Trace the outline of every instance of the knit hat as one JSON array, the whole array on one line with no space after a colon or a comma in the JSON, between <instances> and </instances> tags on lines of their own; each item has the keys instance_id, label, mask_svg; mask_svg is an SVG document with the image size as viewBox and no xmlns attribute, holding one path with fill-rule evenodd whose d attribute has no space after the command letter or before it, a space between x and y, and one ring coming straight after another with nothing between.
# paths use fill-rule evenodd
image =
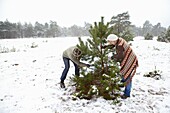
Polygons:
<instances>
[{"instance_id":1,"label":"knit hat","mask_svg":"<svg viewBox=\"0 0 170 113\"><path fill-rule=\"evenodd\" d=\"M115 34L112 34L108 35L108 36L106 40L108 41L108 40L112 41L116 41L118 38Z\"/></svg>"}]
</instances>

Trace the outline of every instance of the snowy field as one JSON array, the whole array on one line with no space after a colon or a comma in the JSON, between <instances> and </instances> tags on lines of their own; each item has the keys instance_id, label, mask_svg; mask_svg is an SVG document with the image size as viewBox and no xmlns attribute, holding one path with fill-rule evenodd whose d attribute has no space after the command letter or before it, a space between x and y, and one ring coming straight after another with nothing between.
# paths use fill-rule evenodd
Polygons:
<instances>
[{"instance_id":1,"label":"snowy field","mask_svg":"<svg viewBox=\"0 0 170 113\"><path fill-rule=\"evenodd\" d=\"M0 40L0 113L93 113L152 113L170 113L170 43L158 42L154 40L150 41L143 40L139 37L136 37L132 43L132 47L137 55L139 60L139 67L136 74L133 79L132 86L132 90L131 97L125 100L121 100L119 104L113 106L112 101L107 101L101 98L90 100L86 100L82 99L72 100L73 96L69 94L75 89L71 84L69 79L74 73L74 67L72 63L70 63L71 66L65 83L68 88L67 90L60 89L59 83L60 81L60 77L64 67L64 64L62 58L62 52L67 48L78 43L78 39L74 37L70 37L66 38L59 38L23 39ZM155 67L162 72L162 78L159 80L142 76L150 71L154 71Z\"/></svg>"}]
</instances>

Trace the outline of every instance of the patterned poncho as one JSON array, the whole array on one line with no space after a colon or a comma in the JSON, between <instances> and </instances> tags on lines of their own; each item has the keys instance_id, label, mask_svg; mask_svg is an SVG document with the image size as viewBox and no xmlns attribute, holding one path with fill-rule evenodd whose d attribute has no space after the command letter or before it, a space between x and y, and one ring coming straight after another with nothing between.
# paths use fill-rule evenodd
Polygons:
<instances>
[{"instance_id":1,"label":"patterned poncho","mask_svg":"<svg viewBox=\"0 0 170 113\"><path fill-rule=\"evenodd\" d=\"M138 66L138 61L137 57L130 46L124 39L120 38L119 38L117 43L116 45L117 53L122 53L122 57L123 56L120 63L121 68L120 70L120 74L123 75L124 79L127 79L130 75L130 77L129 81L126 81L127 83L130 82L136 71L136 69ZM120 48L122 49L117 49Z\"/></svg>"}]
</instances>

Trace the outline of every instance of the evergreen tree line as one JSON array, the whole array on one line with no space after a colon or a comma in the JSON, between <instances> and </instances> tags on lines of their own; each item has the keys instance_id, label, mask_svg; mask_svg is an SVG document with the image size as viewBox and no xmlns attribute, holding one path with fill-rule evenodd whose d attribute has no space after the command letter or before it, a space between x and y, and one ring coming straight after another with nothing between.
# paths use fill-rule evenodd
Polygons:
<instances>
[{"instance_id":1,"label":"evergreen tree line","mask_svg":"<svg viewBox=\"0 0 170 113\"><path fill-rule=\"evenodd\" d=\"M152 25L148 20L146 20L143 25L144 26L140 27L132 26L133 32L134 32L136 36L146 36L148 33L154 36L159 36L161 33L166 31L166 28L161 26L161 23L157 23L156 25Z\"/></svg>"},{"instance_id":2,"label":"evergreen tree line","mask_svg":"<svg viewBox=\"0 0 170 113\"><path fill-rule=\"evenodd\" d=\"M170 42L170 26L165 32L161 32L158 36L157 41L166 42ZM153 34L152 36L152 34L148 32L144 37L145 37L145 40L152 40L154 36Z\"/></svg>"},{"instance_id":3,"label":"evergreen tree line","mask_svg":"<svg viewBox=\"0 0 170 113\"><path fill-rule=\"evenodd\" d=\"M16 23L12 23L7 20L5 21L0 21L0 39L5 39L22 38L39 37L43 37L41 38L48 37L58 37L75 36L89 36L88 29L89 29L91 25L87 23L86 22L84 27L80 27L76 25L74 25L68 28L64 27L60 27L57 23L56 21L51 21L48 23L42 24L38 22L34 22L36 23L33 25L30 23L25 22L24 24L19 23L21 22Z\"/></svg>"},{"instance_id":4,"label":"evergreen tree line","mask_svg":"<svg viewBox=\"0 0 170 113\"><path fill-rule=\"evenodd\" d=\"M57 23L56 21L51 21L48 23L42 24L38 22L34 22L36 23L33 25L30 23L25 22L24 24L19 23L21 22L16 23L12 23L7 20L5 21L0 21L0 39L15 38L20 38L39 37L58 37L77 36L90 36L89 31L91 25L93 25L89 23L85 23L84 27L82 27L75 25L72 26L67 28L68 27L60 27ZM148 20L145 21L142 27L138 27L134 25L132 25L130 21L129 22L130 16L128 13L129 12L126 12L122 13L112 17L110 22L109 22L112 27L113 27L114 31L114 33L121 37L125 38L127 40L132 40L132 37L139 36L159 36L160 40L160 41L164 41L164 38L170 37L165 35L170 34L166 32L170 31L169 28L167 30L166 28L161 26L161 23L157 23L156 25L152 25Z\"/></svg>"}]
</instances>

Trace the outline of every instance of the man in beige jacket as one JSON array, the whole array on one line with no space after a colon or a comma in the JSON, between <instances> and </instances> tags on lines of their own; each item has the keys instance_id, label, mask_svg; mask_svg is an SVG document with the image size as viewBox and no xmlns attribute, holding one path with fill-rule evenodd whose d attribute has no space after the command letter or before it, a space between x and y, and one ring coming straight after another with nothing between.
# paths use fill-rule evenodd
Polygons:
<instances>
[{"instance_id":1,"label":"man in beige jacket","mask_svg":"<svg viewBox=\"0 0 170 113\"><path fill-rule=\"evenodd\" d=\"M80 58L82 53L80 49L76 46L71 46L73 47L70 47L63 52L63 59L65 66L65 67L62 73L60 80L61 80L60 85L61 88L65 88L64 80L65 80L70 67L70 65L69 61L71 60L73 63L75 67L75 75L78 76L79 76L79 67L91 67L89 66L91 65L80 62Z\"/></svg>"}]
</instances>

